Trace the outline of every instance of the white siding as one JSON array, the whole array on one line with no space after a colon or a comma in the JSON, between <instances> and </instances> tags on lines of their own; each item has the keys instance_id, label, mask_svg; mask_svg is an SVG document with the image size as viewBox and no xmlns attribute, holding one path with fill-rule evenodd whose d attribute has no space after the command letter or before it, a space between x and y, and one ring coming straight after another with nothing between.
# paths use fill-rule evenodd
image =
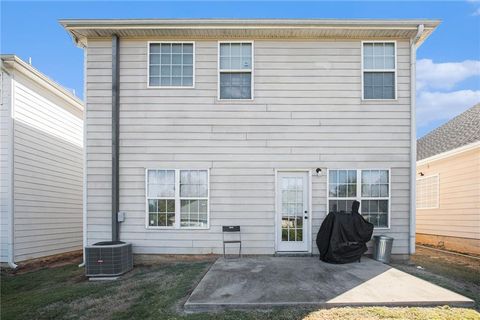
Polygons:
<instances>
[{"instance_id":1,"label":"white siding","mask_svg":"<svg viewBox=\"0 0 480 320\"><path fill-rule=\"evenodd\" d=\"M15 261L19 261L81 249L82 245L82 158L83 130L82 112L21 75L16 73L13 83L15 92L14 123L14 233Z\"/></svg>"},{"instance_id":2,"label":"white siding","mask_svg":"<svg viewBox=\"0 0 480 320\"><path fill-rule=\"evenodd\" d=\"M196 89L147 89L147 40L121 40L120 97L121 110L120 145L120 210L127 212L127 218L120 228L121 240L133 242L135 253L219 253L222 245L221 225L242 225L245 253L270 254L274 252L275 169L290 168L391 168L392 182L391 229L375 232L392 235L395 239L393 253L408 254L409 206L410 99L409 41L398 41L398 100L388 102L361 102L361 41L255 41L254 102L217 102L217 41L196 41ZM88 243L110 239L111 151L111 41L91 40L88 44L87 79L87 106ZM211 168L210 230L145 230L145 189L144 172L145 168ZM313 191L313 241L326 212L326 179L325 175L312 177Z\"/></svg>"},{"instance_id":3,"label":"white siding","mask_svg":"<svg viewBox=\"0 0 480 320\"><path fill-rule=\"evenodd\" d=\"M11 245L11 190L12 172L11 159L11 144L12 140L11 131L11 80L8 74L0 70L2 79L1 89L2 91L1 96L2 102L0 106L0 262L8 262L8 256L9 248Z\"/></svg>"}]
</instances>

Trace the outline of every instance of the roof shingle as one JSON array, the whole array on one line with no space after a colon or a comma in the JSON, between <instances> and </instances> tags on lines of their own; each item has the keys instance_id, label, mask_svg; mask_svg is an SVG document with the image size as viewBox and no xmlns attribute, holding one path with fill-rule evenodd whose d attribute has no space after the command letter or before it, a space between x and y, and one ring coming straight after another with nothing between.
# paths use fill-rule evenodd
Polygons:
<instances>
[{"instance_id":1,"label":"roof shingle","mask_svg":"<svg viewBox=\"0 0 480 320\"><path fill-rule=\"evenodd\" d=\"M417 140L417 161L445 152L449 151L480 140L480 104L475 105L456 117Z\"/></svg>"}]
</instances>

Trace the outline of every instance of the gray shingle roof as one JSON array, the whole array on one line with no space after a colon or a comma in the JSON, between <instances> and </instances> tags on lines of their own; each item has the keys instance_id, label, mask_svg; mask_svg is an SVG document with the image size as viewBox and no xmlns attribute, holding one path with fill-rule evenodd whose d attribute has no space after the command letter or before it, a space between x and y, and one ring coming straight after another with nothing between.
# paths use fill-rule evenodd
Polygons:
<instances>
[{"instance_id":1,"label":"gray shingle roof","mask_svg":"<svg viewBox=\"0 0 480 320\"><path fill-rule=\"evenodd\" d=\"M456 117L417 140L417 161L448 151L455 149L460 147L480 140L480 104L477 104Z\"/></svg>"}]
</instances>

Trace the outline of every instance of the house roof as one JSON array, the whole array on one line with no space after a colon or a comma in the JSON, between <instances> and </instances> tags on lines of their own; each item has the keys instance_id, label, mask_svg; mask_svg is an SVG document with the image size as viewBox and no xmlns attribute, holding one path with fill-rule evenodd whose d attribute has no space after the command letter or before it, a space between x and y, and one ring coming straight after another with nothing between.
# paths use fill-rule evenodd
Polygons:
<instances>
[{"instance_id":1,"label":"house roof","mask_svg":"<svg viewBox=\"0 0 480 320\"><path fill-rule=\"evenodd\" d=\"M239 38L262 39L273 39L298 38L302 39L329 38L364 39L411 39L416 36L419 25L424 25L424 32L416 42L419 46L433 31L439 24L440 20L411 19L407 20L363 19L351 19L347 20L333 19L62 19L58 22L66 29L78 45L86 46L88 38L96 38L111 37L114 33L121 37L158 37L176 39L232 39Z\"/></svg>"},{"instance_id":2,"label":"house roof","mask_svg":"<svg viewBox=\"0 0 480 320\"><path fill-rule=\"evenodd\" d=\"M11 54L2 54L0 57L3 67L7 70L15 70L21 73L38 84L47 89L56 95L63 99L67 101L78 109L84 111L84 105L83 101L76 96L71 92L66 89L58 83L51 79L41 72L15 55Z\"/></svg>"},{"instance_id":3,"label":"house roof","mask_svg":"<svg viewBox=\"0 0 480 320\"><path fill-rule=\"evenodd\" d=\"M461 114L421 138L417 140L417 161L421 160L452 150L480 141L480 104L477 104Z\"/></svg>"}]
</instances>

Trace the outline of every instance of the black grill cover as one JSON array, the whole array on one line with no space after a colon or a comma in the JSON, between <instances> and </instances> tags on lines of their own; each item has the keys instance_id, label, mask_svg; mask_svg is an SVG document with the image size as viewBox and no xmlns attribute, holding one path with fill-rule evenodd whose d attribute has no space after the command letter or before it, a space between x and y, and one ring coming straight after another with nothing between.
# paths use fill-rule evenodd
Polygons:
<instances>
[{"instance_id":1,"label":"black grill cover","mask_svg":"<svg viewBox=\"0 0 480 320\"><path fill-rule=\"evenodd\" d=\"M316 241L320 254L320 260L331 263L348 263L358 261L362 255L367 251L366 243L371 240L374 226L363 218L358 212L360 202L354 201L352 205L352 212L330 212L324 220L317 235Z\"/></svg>"}]
</instances>

